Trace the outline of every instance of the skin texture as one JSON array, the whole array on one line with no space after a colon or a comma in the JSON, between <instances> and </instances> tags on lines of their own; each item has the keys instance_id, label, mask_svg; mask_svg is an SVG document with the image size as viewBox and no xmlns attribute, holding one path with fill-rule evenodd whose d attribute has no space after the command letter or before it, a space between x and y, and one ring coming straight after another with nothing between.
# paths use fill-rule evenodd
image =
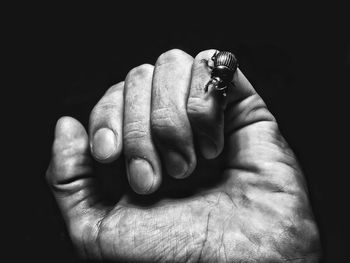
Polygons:
<instances>
[{"instance_id":1,"label":"skin texture","mask_svg":"<svg viewBox=\"0 0 350 263\"><path fill-rule=\"evenodd\" d=\"M155 65L142 65L130 70L124 81L110 88L93 109L90 118L89 135L78 121L70 117L63 117L57 122L51 163L47 171L47 178L62 212L72 240L80 256L84 258L125 262L319 262L319 236L307 195L307 189L302 172L293 153L280 133L275 119L249 82L239 70L234 75L233 84L225 98L211 90L207 94L202 90L211 77L206 62L216 50L203 51L194 58L180 50L170 50L159 57Z\"/></svg>"}]
</instances>

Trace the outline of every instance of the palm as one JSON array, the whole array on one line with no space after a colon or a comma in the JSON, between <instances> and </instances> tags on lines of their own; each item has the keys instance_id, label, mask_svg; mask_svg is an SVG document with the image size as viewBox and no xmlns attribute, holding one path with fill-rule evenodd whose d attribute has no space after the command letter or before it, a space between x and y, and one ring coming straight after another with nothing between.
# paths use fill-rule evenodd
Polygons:
<instances>
[{"instance_id":1,"label":"palm","mask_svg":"<svg viewBox=\"0 0 350 263\"><path fill-rule=\"evenodd\" d=\"M175 262L241 260L247 257L260 260L265 256L267 260L289 260L296 257L294 250L309 251L312 244L302 239L303 235L310 236L309 231L315 231L301 176L294 159L278 136L275 124L262 122L239 129L227 138L230 142L221 157L211 162L199 160L195 173L185 180L165 179L161 188L155 195L140 198L131 191L115 191L116 188L123 189L125 176L123 172L118 176L108 176L101 181L113 178L114 183L108 182L105 186L112 190L109 199L113 203L100 202L101 197L95 183L85 190L85 197L75 206L71 206L71 214L75 216L69 218L73 240L84 255L124 261L131 260L159 261L174 260ZM247 138L257 138L257 140L247 140ZM260 151L264 151L264 155L259 156ZM225 171L219 168L225 166ZM119 166L119 171L124 170ZM106 176L106 171L102 171Z\"/></svg>"}]
</instances>

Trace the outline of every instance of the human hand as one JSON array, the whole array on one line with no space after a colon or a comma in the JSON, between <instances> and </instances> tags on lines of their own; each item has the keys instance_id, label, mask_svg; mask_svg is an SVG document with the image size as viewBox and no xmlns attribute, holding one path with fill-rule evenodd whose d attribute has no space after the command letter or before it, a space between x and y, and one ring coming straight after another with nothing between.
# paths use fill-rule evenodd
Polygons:
<instances>
[{"instance_id":1,"label":"human hand","mask_svg":"<svg viewBox=\"0 0 350 263\"><path fill-rule=\"evenodd\" d=\"M210 59L216 50L203 51L194 58L182 51L172 50L161 55L154 66L142 65L130 71L125 80L109 89L93 110L90 117L89 135L78 121L70 117L63 117L57 122L51 162L47 172L47 177L65 220L72 239L82 257L136 262L315 262L318 258L318 233L307 195L307 190L302 173L292 152L279 132L275 118L267 109L264 102L241 72L237 70L233 79L234 87L230 88L226 99L215 92L204 93L204 87L211 77L205 61ZM126 176L133 191L124 185ZM98 162L112 164L99 167Z\"/></svg>"}]
</instances>

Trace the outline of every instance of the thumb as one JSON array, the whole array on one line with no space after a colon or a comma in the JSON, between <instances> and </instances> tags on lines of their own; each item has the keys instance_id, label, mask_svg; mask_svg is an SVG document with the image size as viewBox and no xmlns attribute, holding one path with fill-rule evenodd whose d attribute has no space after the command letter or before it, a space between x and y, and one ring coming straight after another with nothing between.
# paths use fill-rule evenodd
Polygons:
<instances>
[{"instance_id":1,"label":"thumb","mask_svg":"<svg viewBox=\"0 0 350 263\"><path fill-rule=\"evenodd\" d=\"M84 233L91 233L88 235L94 235L97 230L92 229L100 219L98 215L101 215L103 211L98 211L96 204L98 196L96 195L95 180L92 176L92 171L91 160L89 154L88 136L82 124L73 118L69 117L63 117L58 120L55 130L55 137L53 145L51 162L46 173L46 177L55 197L62 214L64 218L73 242L81 240ZM87 227L90 231L85 231Z\"/></svg>"}]
</instances>

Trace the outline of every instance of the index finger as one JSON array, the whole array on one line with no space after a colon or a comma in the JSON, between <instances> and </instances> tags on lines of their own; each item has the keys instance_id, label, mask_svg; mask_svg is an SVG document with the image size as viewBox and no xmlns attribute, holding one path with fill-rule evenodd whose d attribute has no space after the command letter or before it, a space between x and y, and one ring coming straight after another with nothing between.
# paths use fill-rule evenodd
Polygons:
<instances>
[{"instance_id":1,"label":"index finger","mask_svg":"<svg viewBox=\"0 0 350 263\"><path fill-rule=\"evenodd\" d=\"M90 145L92 155L98 162L108 163L117 159L121 153L123 145L122 134L123 112L123 105L124 101L123 97L124 89L124 82L121 82L108 89L100 100L93 109L90 115L89 129Z\"/></svg>"},{"instance_id":2,"label":"index finger","mask_svg":"<svg viewBox=\"0 0 350 263\"><path fill-rule=\"evenodd\" d=\"M212 70L208 64L213 56L218 51L214 49L199 52L195 58L192 69L192 77L187 105L187 114L199 145L199 149L204 157L208 159L216 158L222 151L224 146L224 114L226 107L230 104L248 97L256 93L253 87L240 71L238 68L235 72L230 84L226 90L226 96L223 96L223 93L215 90L206 90L211 79L211 74Z\"/></svg>"}]
</instances>

